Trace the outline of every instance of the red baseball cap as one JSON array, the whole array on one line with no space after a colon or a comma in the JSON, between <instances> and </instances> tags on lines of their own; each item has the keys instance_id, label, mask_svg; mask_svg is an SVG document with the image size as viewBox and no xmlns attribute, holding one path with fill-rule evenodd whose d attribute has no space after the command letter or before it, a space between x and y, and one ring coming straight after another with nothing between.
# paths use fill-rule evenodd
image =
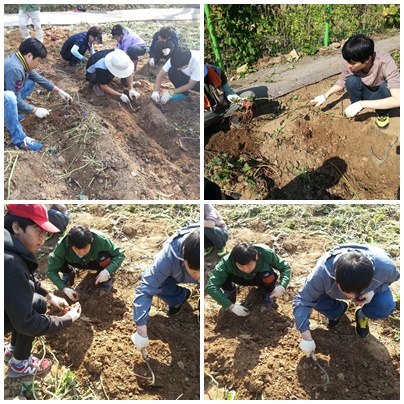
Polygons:
<instances>
[{"instance_id":1,"label":"red baseball cap","mask_svg":"<svg viewBox=\"0 0 404 404\"><path fill-rule=\"evenodd\" d=\"M28 218L35 222L39 226L43 229L48 232L57 233L61 231L49 221L48 215L46 207L42 204L7 204L7 213L14 215L19 217Z\"/></svg>"}]
</instances>

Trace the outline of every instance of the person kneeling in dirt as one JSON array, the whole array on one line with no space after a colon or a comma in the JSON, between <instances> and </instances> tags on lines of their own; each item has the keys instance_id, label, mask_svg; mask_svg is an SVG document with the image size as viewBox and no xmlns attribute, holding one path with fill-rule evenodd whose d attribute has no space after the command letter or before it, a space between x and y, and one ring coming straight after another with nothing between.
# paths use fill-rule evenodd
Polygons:
<instances>
[{"instance_id":1,"label":"person kneeling in dirt","mask_svg":"<svg viewBox=\"0 0 404 404\"><path fill-rule=\"evenodd\" d=\"M134 84L140 84L133 82L134 65L130 58L123 50L117 49L110 49L97 52L89 58L86 67L86 78L93 86L94 93L98 96L104 96L106 93L112 96L119 97L122 102L129 103L132 98L138 99L140 95L134 88ZM121 79L126 79L126 82L129 88L129 98L125 93L120 93L108 86L116 76Z\"/></svg>"},{"instance_id":2,"label":"person kneeling in dirt","mask_svg":"<svg viewBox=\"0 0 404 404\"><path fill-rule=\"evenodd\" d=\"M231 252L220 261L213 270L207 283L205 291L225 309L228 309L238 316L248 316L249 310L241 305L235 304L236 300L236 285L257 286L264 291L265 295L263 301L263 305L270 307L275 303L273 299L282 295L289 283L291 270L289 264L275 253L271 248L266 245L246 242L241 242L236 245ZM277 285L278 275L275 270L279 271L280 275L279 285Z\"/></svg>"},{"instance_id":3,"label":"person kneeling in dirt","mask_svg":"<svg viewBox=\"0 0 404 404\"><path fill-rule=\"evenodd\" d=\"M62 204L46 204L45 206L47 207L48 211L48 215L50 222L58 228L61 233L65 232L69 223L69 217L68 210L66 206Z\"/></svg>"},{"instance_id":4,"label":"person kneeling in dirt","mask_svg":"<svg viewBox=\"0 0 404 404\"><path fill-rule=\"evenodd\" d=\"M37 151L42 148L42 144L31 138L26 135L20 123L25 118L23 114L19 114L18 111L28 114L34 113L39 118L45 118L51 111L47 109L34 106L25 101L27 97L33 90L36 83L47 90L58 93L61 98L65 101L72 102L71 96L40 75L34 70L47 55L47 51L43 43L35 38L28 38L20 44L18 52L10 54L4 61L4 121L10 133L13 144L20 148Z\"/></svg>"},{"instance_id":5,"label":"person kneeling in dirt","mask_svg":"<svg viewBox=\"0 0 404 404\"><path fill-rule=\"evenodd\" d=\"M8 377L22 377L45 373L51 368L52 362L47 359L40 360L31 354L33 340L38 336L54 334L69 326L80 317L81 309L79 304L68 308L68 304L65 299L58 297L47 291L35 277L35 272L38 267L37 260L33 253L40 248L46 239L47 231L52 233L60 231L50 223L45 206L38 204L9 204L4 219L4 314L4 331L5 335L11 332L11 342L5 347L4 359L8 364ZM47 302L61 310L66 310L62 317L46 315L47 307Z\"/></svg>"},{"instance_id":6,"label":"person kneeling in dirt","mask_svg":"<svg viewBox=\"0 0 404 404\"><path fill-rule=\"evenodd\" d=\"M172 51L170 58L163 66L157 75L151 97L153 101L164 105L169 101L174 102L188 98L190 90L200 92L200 75L201 57L199 51L191 50L185 47L181 46ZM160 98L159 91L164 78L167 76L176 89L173 90L165 91Z\"/></svg>"},{"instance_id":7,"label":"person kneeling in dirt","mask_svg":"<svg viewBox=\"0 0 404 404\"><path fill-rule=\"evenodd\" d=\"M349 38L342 48L342 55L344 59L342 72L338 81L328 91L321 95L314 98L311 102L314 106L321 106L329 96L343 90L346 87L351 103L345 110L345 114L349 117L355 117L363 108L371 108L376 110L377 117L376 124L379 129L384 129L388 127L390 121L389 116L389 112L391 108L396 108L400 106L400 77L398 69L394 60L389 53L382 51L374 52L374 41L367 36L359 34Z\"/></svg>"},{"instance_id":8,"label":"person kneeling in dirt","mask_svg":"<svg viewBox=\"0 0 404 404\"><path fill-rule=\"evenodd\" d=\"M99 44L102 44L102 32L99 27L93 26L87 32L83 32L75 34L71 36L66 40L61 49L60 54L64 60L69 61L69 65L75 68L80 61L84 63L88 61L88 57L84 56L88 49L90 56L95 53L93 45L95 41Z\"/></svg>"},{"instance_id":9,"label":"person kneeling in dirt","mask_svg":"<svg viewBox=\"0 0 404 404\"><path fill-rule=\"evenodd\" d=\"M57 288L65 293L67 297L73 301L78 301L80 297L79 293L72 288L75 278L75 268L96 270L98 272L95 281L95 285L99 284L102 289L106 291L112 291L112 276L119 268L124 260L125 256L121 248L117 246L106 236L99 231L93 230L81 225L72 228L58 243L54 251L49 255L47 275ZM59 272L64 273L61 279L59 275Z\"/></svg>"},{"instance_id":10,"label":"person kneeling in dirt","mask_svg":"<svg viewBox=\"0 0 404 404\"><path fill-rule=\"evenodd\" d=\"M177 32L175 28L170 26L167 26L162 28L157 32L153 36L152 42L149 50L150 58L149 62L150 66L153 66L161 60L159 59L164 59L165 62L170 57L172 52L175 48L179 46L179 40Z\"/></svg>"},{"instance_id":11,"label":"person kneeling in dirt","mask_svg":"<svg viewBox=\"0 0 404 404\"><path fill-rule=\"evenodd\" d=\"M223 256L227 253L226 244L228 240L229 235L227 229L226 224L217 210L212 204L204 204L204 255L206 256L210 254L216 246L217 250L217 254L219 257Z\"/></svg>"},{"instance_id":12,"label":"person kneeling in dirt","mask_svg":"<svg viewBox=\"0 0 404 404\"><path fill-rule=\"evenodd\" d=\"M343 300L349 300L357 307L355 314L355 333L362 338L368 337L369 331L369 319L377 320L388 317L395 310L395 303L389 285L399 279L400 275L388 252L380 248L369 245L352 244L339 246L322 256L318 261L313 271L306 280L303 286L293 300L293 312L296 322L296 329L301 332L301 339L300 347L309 358L315 350L316 346L310 331L310 313L313 308L325 316L328 320L327 328L331 329L338 326L344 313L349 309L349 303Z\"/></svg>"},{"instance_id":13,"label":"person kneeling in dirt","mask_svg":"<svg viewBox=\"0 0 404 404\"><path fill-rule=\"evenodd\" d=\"M199 284L200 276L200 230L199 225L193 225L175 232L164 244L160 252L151 266L142 274L142 278L134 294L134 307L133 318L136 325L136 332L132 335L132 340L138 350L148 347L149 341L147 331L147 325L153 296L157 296L168 304L168 315L172 316L179 313L183 304L191 297L192 293L190 289L178 286L178 284L188 283Z\"/></svg>"},{"instance_id":14,"label":"person kneeling in dirt","mask_svg":"<svg viewBox=\"0 0 404 404\"><path fill-rule=\"evenodd\" d=\"M239 94L235 93L231 88L228 83L226 75L220 67L204 63L204 127L205 129L215 123L222 120L227 117L230 117L230 123L236 128L240 128L240 123L236 112L243 110L243 104L244 100L252 100L256 97L254 91L245 91Z\"/></svg>"}]
</instances>

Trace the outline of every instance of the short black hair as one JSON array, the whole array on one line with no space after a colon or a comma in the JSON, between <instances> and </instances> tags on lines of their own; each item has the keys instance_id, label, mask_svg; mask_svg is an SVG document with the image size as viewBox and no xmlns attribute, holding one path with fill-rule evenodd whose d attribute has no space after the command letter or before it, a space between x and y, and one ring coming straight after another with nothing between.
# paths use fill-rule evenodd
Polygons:
<instances>
[{"instance_id":1,"label":"short black hair","mask_svg":"<svg viewBox=\"0 0 404 404\"><path fill-rule=\"evenodd\" d=\"M172 37L173 33L173 29L171 27L165 26L167 27L163 27L158 31L157 35L159 36L163 39L167 39L171 37Z\"/></svg>"},{"instance_id":2,"label":"short black hair","mask_svg":"<svg viewBox=\"0 0 404 404\"><path fill-rule=\"evenodd\" d=\"M185 66L188 65L192 56L191 52L188 48L183 46L178 47L172 51L170 61L171 59L171 65L172 67L177 69Z\"/></svg>"},{"instance_id":3,"label":"short black hair","mask_svg":"<svg viewBox=\"0 0 404 404\"><path fill-rule=\"evenodd\" d=\"M13 223L18 223L19 227L25 232L26 228L29 226L35 226L36 224L32 219L16 216L9 213L6 213L4 219L4 228L10 232L12 234L14 234L13 227L12 228Z\"/></svg>"},{"instance_id":4,"label":"short black hair","mask_svg":"<svg viewBox=\"0 0 404 404\"><path fill-rule=\"evenodd\" d=\"M363 63L371 57L374 53L374 41L370 38L362 34L358 34L350 37L345 43L342 49L342 55L345 60L350 63L355 62L359 62Z\"/></svg>"},{"instance_id":5,"label":"short black hair","mask_svg":"<svg viewBox=\"0 0 404 404\"><path fill-rule=\"evenodd\" d=\"M32 54L34 59L38 57L42 59L46 58L47 54L47 52L46 48L42 42L35 38L30 37L25 40L20 44L19 48L19 52L24 56L30 53Z\"/></svg>"},{"instance_id":6,"label":"short black hair","mask_svg":"<svg viewBox=\"0 0 404 404\"><path fill-rule=\"evenodd\" d=\"M92 243L93 239L93 237L91 231L85 226L79 225L72 228L71 228L67 236L69 244L71 247L75 247L79 249L85 248L87 246Z\"/></svg>"},{"instance_id":7,"label":"short black hair","mask_svg":"<svg viewBox=\"0 0 404 404\"><path fill-rule=\"evenodd\" d=\"M111 34L113 37L117 35L123 35L124 33L124 27L122 25L118 24L115 24L112 29Z\"/></svg>"},{"instance_id":8,"label":"short black hair","mask_svg":"<svg viewBox=\"0 0 404 404\"><path fill-rule=\"evenodd\" d=\"M257 251L252 243L248 242L240 242L233 248L230 254L231 259L232 259L235 264L246 265L250 263L252 261L256 261Z\"/></svg>"},{"instance_id":9,"label":"short black hair","mask_svg":"<svg viewBox=\"0 0 404 404\"><path fill-rule=\"evenodd\" d=\"M353 293L356 295L360 295L369 285L372 279L374 271L374 266L370 259L363 254L357 251L355 252L349 252L341 256L338 260L335 269L335 275L336 281L342 292L349 293Z\"/></svg>"},{"instance_id":10,"label":"short black hair","mask_svg":"<svg viewBox=\"0 0 404 404\"><path fill-rule=\"evenodd\" d=\"M183 256L184 260L186 260L188 265L190 269L200 271L200 229L198 228L191 232L186 239L184 243L183 252Z\"/></svg>"},{"instance_id":11,"label":"short black hair","mask_svg":"<svg viewBox=\"0 0 404 404\"><path fill-rule=\"evenodd\" d=\"M87 33L95 38L98 37L102 37L102 31L99 27L95 26L91 26L93 27L90 27Z\"/></svg>"}]
</instances>

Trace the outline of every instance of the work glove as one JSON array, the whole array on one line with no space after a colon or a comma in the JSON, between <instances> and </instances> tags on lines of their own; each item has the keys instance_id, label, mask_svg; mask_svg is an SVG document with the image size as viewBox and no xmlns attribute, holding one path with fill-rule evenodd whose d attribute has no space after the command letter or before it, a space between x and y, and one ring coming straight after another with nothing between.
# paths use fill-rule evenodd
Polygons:
<instances>
[{"instance_id":1,"label":"work glove","mask_svg":"<svg viewBox=\"0 0 404 404\"><path fill-rule=\"evenodd\" d=\"M166 48L162 50L162 52L166 57L171 51L171 49L170 48Z\"/></svg>"},{"instance_id":2,"label":"work glove","mask_svg":"<svg viewBox=\"0 0 404 404\"><path fill-rule=\"evenodd\" d=\"M148 336L142 336L137 332L135 332L132 336L132 341L138 350L140 351L145 348L149 345L149 340Z\"/></svg>"},{"instance_id":3,"label":"work glove","mask_svg":"<svg viewBox=\"0 0 404 404\"><path fill-rule=\"evenodd\" d=\"M59 90L59 96L65 101L71 102L73 101L71 96L64 91L63 90Z\"/></svg>"},{"instance_id":4,"label":"work glove","mask_svg":"<svg viewBox=\"0 0 404 404\"><path fill-rule=\"evenodd\" d=\"M324 94L321 95L316 97L310 101L313 106L317 106L317 107L323 104L326 100L326 98Z\"/></svg>"},{"instance_id":5,"label":"work glove","mask_svg":"<svg viewBox=\"0 0 404 404\"><path fill-rule=\"evenodd\" d=\"M74 301L78 301L80 297L80 294L74 290L66 287L66 288L63 289L63 291L70 300Z\"/></svg>"},{"instance_id":6,"label":"work glove","mask_svg":"<svg viewBox=\"0 0 404 404\"><path fill-rule=\"evenodd\" d=\"M129 97L125 94L122 93L120 97L120 100L125 103L130 103L130 101Z\"/></svg>"},{"instance_id":7,"label":"work glove","mask_svg":"<svg viewBox=\"0 0 404 404\"><path fill-rule=\"evenodd\" d=\"M348 106L345 110L345 115L350 118L351 118L357 115L363 108L360 101L358 101Z\"/></svg>"},{"instance_id":8,"label":"work glove","mask_svg":"<svg viewBox=\"0 0 404 404\"><path fill-rule=\"evenodd\" d=\"M132 89L130 90L129 91L129 95L130 99L134 99L132 98L138 99L140 96L140 92L139 94L136 90Z\"/></svg>"},{"instance_id":9,"label":"work glove","mask_svg":"<svg viewBox=\"0 0 404 404\"><path fill-rule=\"evenodd\" d=\"M227 97L228 100L232 103L236 103L240 101L241 100L239 95L237 94L229 94Z\"/></svg>"},{"instance_id":10,"label":"work glove","mask_svg":"<svg viewBox=\"0 0 404 404\"><path fill-rule=\"evenodd\" d=\"M62 309L69 306L66 300L57 296L51 294L50 303L55 307Z\"/></svg>"},{"instance_id":11,"label":"work glove","mask_svg":"<svg viewBox=\"0 0 404 404\"><path fill-rule=\"evenodd\" d=\"M82 63L83 61L85 64L88 60L88 58L84 56L81 58Z\"/></svg>"},{"instance_id":12,"label":"work glove","mask_svg":"<svg viewBox=\"0 0 404 404\"><path fill-rule=\"evenodd\" d=\"M315 351L316 345L314 341L315 340L308 340L302 339L300 343L300 348L303 350L307 357L310 357L312 353L316 352Z\"/></svg>"},{"instance_id":13,"label":"work glove","mask_svg":"<svg viewBox=\"0 0 404 404\"><path fill-rule=\"evenodd\" d=\"M152 95L151 97L154 102L158 103L160 101L160 97L158 92L157 91L153 91Z\"/></svg>"},{"instance_id":14,"label":"work glove","mask_svg":"<svg viewBox=\"0 0 404 404\"><path fill-rule=\"evenodd\" d=\"M240 316L244 317L248 315L249 314L249 310L243 306L234 304L232 308L230 310L235 314L238 316Z\"/></svg>"},{"instance_id":15,"label":"work glove","mask_svg":"<svg viewBox=\"0 0 404 404\"><path fill-rule=\"evenodd\" d=\"M150 66L154 67L153 66L155 65L155 61L154 58L150 58L149 62Z\"/></svg>"},{"instance_id":16,"label":"work glove","mask_svg":"<svg viewBox=\"0 0 404 404\"><path fill-rule=\"evenodd\" d=\"M375 291L371 291L361 295L356 299L354 299L355 304L358 305L364 305L369 303L372 299L375 293L373 292Z\"/></svg>"},{"instance_id":17,"label":"work glove","mask_svg":"<svg viewBox=\"0 0 404 404\"><path fill-rule=\"evenodd\" d=\"M80 303L76 303L69 307L69 310L64 314L66 314L71 317L71 318L73 322L77 320L80 317L81 313L81 307Z\"/></svg>"},{"instance_id":18,"label":"work glove","mask_svg":"<svg viewBox=\"0 0 404 404\"><path fill-rule=\"evenodd\" d=\"M277 285L271 294L270 293L270 298L273 298L281 296L285 290L286 289L282 286L278 285L278 287Z\"/></svg>"},{"instance_id":19,"label":"work glove","mask_svg":"<svg viewBox=\"0 0 404 404\"><path fill-rule=\"evenodd\" d=\"M48 114L49 116L50 111L44 108L36 108L36 110L35 115L39 118L43 118L47 116Z\"/></svg>"},{"instance_id":20,"label":"work glove","mask_svg":"<svg viewBox=\"0 0 404 404\"><path fill-rule=\"evenodd\" d=\"M165 104L170 100L171 96L170 92L169 91L165 91L161 97L160 99L160 103L164 105Z\"/></svg>"},{"instance_id":21,"label":"work glove","mask_svg":"<svg viewBox=\"0 0 404 404\"><path fill-rule=\"evenodd\" d=\"M96 278L95 283L97 285L99 283L105 282L109 280L111 276L107 269L103 269L98 275Z\"/></svg>"}]
</instances>

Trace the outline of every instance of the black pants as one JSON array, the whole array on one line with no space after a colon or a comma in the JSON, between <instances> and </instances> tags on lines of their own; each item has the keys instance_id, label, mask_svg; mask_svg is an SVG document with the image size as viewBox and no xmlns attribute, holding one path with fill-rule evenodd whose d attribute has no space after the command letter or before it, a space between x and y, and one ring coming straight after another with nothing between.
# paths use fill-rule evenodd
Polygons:
<instances>
[{"instance_id":1,"label":"black pants","mask_svg":"<svg viewBox=\"0 0 404 404\"><path fill-rule=\"evenodd\" d=\"M263 277L261 273L256 273L253 279L247 279L231 274L230 273L226 280L221 286L222 290L226 291L230 291L234 289L233 283L238 285L249 286L257 286L260 288L264 289L266 293L271 293L275 289L277 278L278 280L278 276L272 269L265 274L268 276Z\"/></svg>"},{"instance_id":2,"label":"black pants","mask_svg":"<svg viewBox=\"0 0 404 404\"><path fill-rule=\"evenodd\" d=\"M32 346L35 337L23 334L16 331L7 315L5 315L4 328L4 334L12 333L11 338L11 345L15 347L13 354L14 358L20 361L24 360L29 358L31 354ZM34 293L32 305L32 309L36 312L40 314L45 314L47 309L47 304L46 299L42 296L36 293Z\"/></svg>"},{"instance_id":3,"label":"black pants","mask_svg":"<svg viewBox=\"0 0 404 404\"><path fill-rule=\"evenodd\" d=\"M157 62L161 59L167 60L166 59L170 58L171 54L171 52L175 49L176 45L175 44L172 40L169 40L165 43L161 41L157 41L154 46L154 56L155 62ZM169 48L170 52L167 56L162 53L163 49L166 49Z\"/></svg>"},{"instance_id":4,"label":"black pants","mask_svg":"<svg viewBox=\"0 0 404 404\"><path fill-rule=\"evenodd\" d=\"M177 88L178 88L189 83L190 77L185 74L180 70L171 67L168 72L168 75L170 80L176 89ZM191 90L198 92L200 92L200 83L199 80ZM181 94L188 95L188 91L187 91Z\"/></svg>"}]
</instances>

